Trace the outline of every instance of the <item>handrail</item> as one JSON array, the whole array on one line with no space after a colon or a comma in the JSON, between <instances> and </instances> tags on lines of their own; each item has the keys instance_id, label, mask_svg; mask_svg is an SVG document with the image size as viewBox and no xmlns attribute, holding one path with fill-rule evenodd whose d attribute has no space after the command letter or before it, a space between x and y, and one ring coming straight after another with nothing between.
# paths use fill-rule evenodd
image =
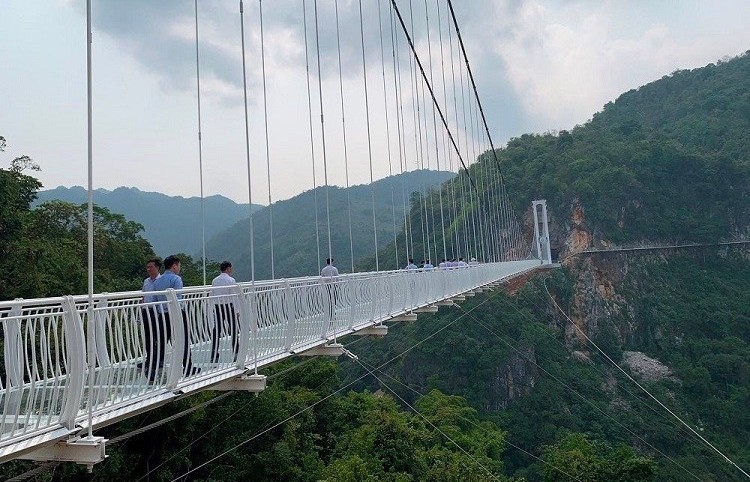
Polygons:
<instances>
[{"instance_id":1,"label":"handrail","mask_svg":"<svg viewBox=\"0 0 750 482\"><path fill-rule=\"evenodd\" d=\"M84 335L88 304L86 295L0 302L0 322L5 350L5 365L0 372L0 462L22 449L76 432L87 427L87 409L92 406L94 429L170 400L178 395L199 390L345 335L538 266L539 260L520 261L482 264L459 268L342 274L335 278L305 277L242 283L219 294L207 286L152 292L148 295L164 295L168 301L145 302L141 290L94 295L94 337L96 361L93 386L88 386L87 341Z\"/></svg>"}]
</instances>

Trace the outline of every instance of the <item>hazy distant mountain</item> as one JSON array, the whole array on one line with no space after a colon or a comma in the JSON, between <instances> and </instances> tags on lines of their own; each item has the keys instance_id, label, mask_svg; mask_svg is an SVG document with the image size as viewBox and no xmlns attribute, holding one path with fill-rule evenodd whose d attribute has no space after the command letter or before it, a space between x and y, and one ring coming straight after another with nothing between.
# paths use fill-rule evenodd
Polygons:
<instances>
[{"instance_id":1,"label":"hazy distant mountain","mask_svg":"<svg viewBox=\"0 0 750 482\"><path fill-rule=\"evenodd\" d=\"M328 249L325 197L326 191L325 187L319 187L273 205L274 266L276 278L315 274L319 272L321 260L327 257ZM379 248L393 242L394 230L394 220L393 211L395 207L395 232L403 231L404 192L408 206L410 193L425 187L438 185L456 174L449 172L422 170L389 177L375 182L375 212ZM216 260L228 259L233 262L237 280L248 280L250 275L249 219L243 219L228 229L214 237L207 244L207 257ZM350 186L352 221L352 234L355 260L373 254L375 244L373 232L372 195L370 185ZM333 256L340 271L345 272L351 271L351 265L347 189L338 187L328 187L331 218L331 235ZM270 210L264 207L254 217L256 279L269 279L271 275ZM320 258L317 253L315 221L315 203L316 194L320 240Z\"/></svg>"},{"instance_id":2,"label":"hazy distant mountain","mask_svg":"<svg viewBox=\"0 0 750 482\"><path fill-rule=\"evenodd\" d=\"M145 228L145 236L151 243L156 253L163 257L176 252L193 254L201 252L200 205L200 197L169 196L161 193L142 191L136 188L120 187L112 191L98 188L94 193L94 202L117 213L123 214L126 218L143 224ZM240 204L220 195L205 197L205 234L207 240L249 215L248 204ZM70 188L62 187L39 192L37 204L50 200L60 200L79 204L87 202L87 193L83 187L75 186ZM255 209L262 207L256 205Z\"/></svg>"}]
</instances>

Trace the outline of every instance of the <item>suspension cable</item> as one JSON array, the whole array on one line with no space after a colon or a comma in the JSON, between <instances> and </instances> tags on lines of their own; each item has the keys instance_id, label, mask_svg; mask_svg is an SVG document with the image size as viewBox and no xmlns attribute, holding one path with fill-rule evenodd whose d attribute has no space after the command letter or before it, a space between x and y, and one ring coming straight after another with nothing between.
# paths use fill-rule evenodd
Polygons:
<instances>
[{"instance_id":1,"label":"suspension cable","mask_svg":"<svg viewBox=\"0 0 750 482\"><path fill-rule=\"evenodd\" d=\"M371 193L373 226L375 261L375 270L379 272L379 264L378 247L375 200L373 169L372 142L371 135L369 109L369 99L367 83L367 71L365 51L365 46L363 22L362 7L362 1L358 0L359 10L359 19L361 39L362 54L363 76L364 93L365 103L365 112L367 133L369 168Z\"/></svg>"},{"instance_id":2,"label":"suspension cable","mask_svg":"<svg viewBox=\"0 0 750 482\"><path fill-rule=\"evenodd\" d=\"M264 38L263 17L262 0L258 0L259 6L260 35L261 45L261 54L262 76L264 113L265 141L267 176L268 201L269 217L270 253L271 279L275 279L274 247L273 224L273 211L271 181L270 153L269 140L268 119L267 96L266 74L265 65L265 53Z\"/></svg>"},{"instance_id":3,"label":"suspension cable","mask_svg":"<svg viewBox=\"0 0 750 482\"><path fill-rule=\"evenodd\" d=\"M430 81L434 86L432 53L430 33L430 26L427 0L424 0L426 28L428 51L428 56L430 76ZM448 258L446 243L444 212L442 191L442 187L439 183L438 190L440 216L442 235L443 259ZM436 162L437 171L441 171L440 162L439 146L437 138L437 128L435 103L434 101L432 107L433 127ZM436 263L438 257L436 255ZM437 246L436 253L437 255Z\"/></svg>"},{"instance_id":4,"label":"suspension cable","mask_svg":"<svg viewBox=\"0 0 750 482\"><path fill-rule=\"evenodd\" d=\"M350 250L351 272L355 272L354 265L353 239L352 224L352 215L350 186L348 160L348 154L346 132L346 124L342 66L341 53L340 30L339 21L338 0L335 0L334 4L335 8L337 49L338 57L340 98L342 117L343 154L344 158L346 190L347 194L347 204Z\"/></svg>"},{"instance_id":5,"label":"suspension cable","mask_svg":"<svg viewBox=\"0 0 750 482\"><path fill-rule=\"evenodd\" d=\"M316 245L316 261L319 273L321 266L319 224L318 201L317 183L315 155L314 132L312 113L310 78L309 50L308 43L308 32L306 16L306 3L302 0L303 14L305 55L306 81L308 108L308 115L310 138L311 157L312 173L314 204L313 208L314 214Z\"/></svg>"},{"instance_id":6,"label":"suspension cable","mask_svg":"<svg viewBox=\"0 0 750 482\"><path fill-rule=\"evenodd\" d=\"M244 9L243 0L239 2L240 10L241 41L242 55L243 83L244 116L245 126L245 149L247 169L248 193L248 200L250 212L249 223L249 241L250 259L251 281L255 283L255 261L254 238L254 212L253 207L252 184L250 153L249 128L248 102L247 99L247 81L245 51L244 16Z\"/></svg>"},{"instance_id":7,"label":"suspension cable","mask_svg":"<svg viewBox=\"0 0 750 482\"><path fill-rule=\"evenodd\" d=\"M458 223L455 186L455 176L448 182L448 190L452 203L452 208L453 220L452 224L455 237L451 236L452 252L453 259L460 259L461 255ZM440 48L442 81L443 87L443 99L446 110L446 114L449 115L449 106L447 90L447 84L445 72L445 59L441 17L440 12L440 1L436 5L438 31ZM441 129L441 144L448 159L449 169L453 173L453 157L450 151L445 133ZM457 145L460 150L460 137L457 133ZM458 124L456 121L456 128L458 133Z\"/></svg>"},{"instance_id":8,"label":"suspension cable","mask_svg":"<svg viewBox=\"0 0 750 482\"><path fill-rule=\"evenodd\" d=\"M415 60L419 68L423 78L431 95L432 100L454 148L462 164L466 169L466 165L456 143L446 119L438 103L434 92L430 84L421 61L416 51L416 49L405 23L397 4L395 0L391 0L391 3L397 15L409 45L411 49ZM475 190L476 188L470 176L470 180Z\"/></svg>"},{"instance_id":9,"label":"suspension cable","mask_svg":"<svg viewBox=\"0 0 750 482\"><path fill-rule=\"evenodd\" d=\"M320 115L322 144L322 151L324 171L325 196L326 208L327 231L328 243L328 258L333 264L331 231L329 193L329 188L327 162L325 135L325 129L323 107L322 80L322 75L320 61L319 20L318 19L317 0L314 0L315 29L318 75L319 102L321 111Z\"/></svg>"},{"instance_id":10,"label":"suspension cable","mask_svg":"<svg viewBox=\"0 0 750 482\"><path fill-rule=\"evenodd\" d=\"M500 480L493 473L460 445L455 440L434 424L411 404L409 403L387 384L379 377L375 374L373 370L366 366L364 363L357 359L354 360L376 380L402 402L434 429L442 435L489 475L493 480Z\"/></svg>"},{"instance_id":11,"label":"suspension cable","mask_svg":"<svg viewBox=\"0 0 750 482\"><path fill-rule=\"evenodd\" d=\"M495 160L502 185L502 190L505 191L504 184L504 176L501 169L501 164L494 146L484 111L482 107L475 81L471 69L463 40L452 3L452 0L447 0L448 6L455 29L460 50L463 54L464 59L469 78L473 89L490 146ZM517 221L513 215L513 221L509 227L515 234L516 242L520 249L523 239Z\"/></svg>"},{"instance_id":12,"label":"suspension cable","mask_svg":"<svg viewBox=\"0 0 750 482\"><path fill-rule=\"evenodd\" d=\"M683 466L633 431L626 425L604 410L577 390L558 377L554 375L506 339L473 314L469 314L469 317L482 327L501 341L506 346L512 350L523 359L532 364L543 373L563 387L578 397L607 418L650 447L696 479L701 480L696 475ZM464 311L462 307L459 306L459 310Z\"/></svg>"},{"instance_id":13,"label":"suspension cable","mask_svg":"<svg viewBox=\"0 0 750 482\"><path fill-rule=\"evenodd\" d=\"M746 478L750 479L750 474L743 469L693 428L680 417L671 410L647 389L629 374L605 352L565 313L551 294L546 284L546 279L544 279L544 288L555 307L576 330L580 334L593 346L616 368L640 389L644 392L683 426L721 457L725 461L734 467L743 474Z\"/></svg>"},{"instance_id":14,"label":"suspension cable","mask_svg":"<svg viewBox=\"0 0 750 482\"><path fill-rule=\"evenodd\" d=\"M402 137L403 121L403 107L401 95L401 78L397 44L398 40L395 34L393 11L389 8L389 24L391 39L391 51L393 66L394 92L396 103L396 112L397 128L399 151L399 162L401 178L401 190L403 207L405 244L406 257L407 263L410 258L410 246L413 257L413 239L410 238L411 222L410 210L407 206L407 200L405 190L404 170L405 158L405 148L404 141L405 133Z\"/></svg>"},{"instance_id":15,"label":"suspension cable","mask_svg":"<svg viewBox=\"0 0 750 482\"><path fill-rule=\"evenodd\" d=\"M380 54L384 101L384 111L386 131L387 159L388 158L389 174L392 178L393 172L391 146L391 142L390 125L388 111L388 98L386 77L385 70L385 60L382 19L382 1L378 0L377 4L378 12L379 37L380 43ZM395 253L395 264L394 269L399 269L399 262L396 223L395 200L395 192L393 184L391 184L391 200L392 216L393 238Z\"/></svg>"},{"instance_id":16,"label":"suspension cable","mask_svg":"<svg viewBox=\"0 0 750 482\"><path fill-rule=\"evenodd\" d=\"M196 64L197 100L197 123L198 131L197 135L198 141L199 172L200 192L200 207L201 229L202 265L202 277L204 287L207 283L206 270L205 228L205 206L204 193L203 172L202 149L201 109L200 67L199 54L198 6L196 0L194 0L195 28L195 42Z\"/></svg>"},{"instance_id":17,"label":"suspension cable","mask_svg":"<svg viewBox=\"0 0 750 482\"><path fill-rule=\"evenodd\" d=\"M413 130L414 134L415 172L423 168L423 155L421 139L421 123L416 120L420 117L419 106L418 91L414 73L416 69L411 55L408 56L409 64L409 85L411 92ZM424 260L427 256L426 250L425 223L423 207L421 186L418 182L415 175L415 181L419 195L417 200L419 205L420 227L420 232L422 240L422 259ZM410 0L410 17L411 15L411 0Z\"/></svg>"},{"instance_id":18,"label":"suspension cable","mask_svg":"<svg viewBox=\"0 0 750 482\"><path fill-rule=\"evenodd\" d=\"M363 374L354 380L328 395L315 402L292 415L266 428L250 437L226 450L220 454L193 468L172 480L172 482L179 480L222 457L236 449L250 442L301 414L313 408L319 404L348 388L366 377L369 374ZM380 370L437 335L461 320L468 314L485 304L489 298L481 302L457 317L432 333L374 368ZM147 476L142 476L141 480Z\"/></svg>"}]
</instances>

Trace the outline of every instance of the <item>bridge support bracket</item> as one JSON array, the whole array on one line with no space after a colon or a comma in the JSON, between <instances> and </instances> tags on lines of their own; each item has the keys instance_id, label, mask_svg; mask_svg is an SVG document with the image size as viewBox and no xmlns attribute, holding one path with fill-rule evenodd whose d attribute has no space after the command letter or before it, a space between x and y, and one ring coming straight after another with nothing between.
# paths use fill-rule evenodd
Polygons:
<instances>
[{"instance_id":1,"label":"bridge support bracket","mask_svg":"<svg viewBox=\"0 0 750 482\"><path fill-rule=\"evenodd\" d=\"M29 453L23 455L18 458L23 459L44 462L56 461L59 462L73 462L77 464L86 465L90 468L95 464L104 461L107 456L105 452L105 443L107 438L96 436L71 439L62 441L46 446Z\"/></svg>"},{"instance_id":2,"label":"bridge support bracket","mask_svg":"<svg viewBox=\"0 0 750 482\"><path fill-rule=\"evenodd\" d=\"M461 302L466 300L466 299L464 295L457 295L452 298L451 297L451 301L456 302Z\"/></svg>"},{"instance_id":3,"label":"bridge support bracket","mask_svg":"<svg viewBox=\"0 0 750 482\"><path fill-rule=\"evenodd\" d=\"M367 336L383 337L387 335L388 331L388 327L385 325L375 325L365 328L354 333L354 335Z\"/></svg>"},{"instance_id":4,"label":"bridge support bracket","mask_svg":"<svg viewBox=\"0 0 750 482\"><path fill-rule=\"evenodd\" d=\"M474 297L476 293L475 291L469 291L462 294L464 295L462 296L467 297Z\"/></svg>"},{"instance_id":5,"label":"bridge support bracket","mask_svg":"<svg viewBox=\"0 0 750 482\"><path fill-rule=\"evenodd\" d=\"M332 344L324 345L315 347L298 354L301 356L325 356L338 357L345 353L344 349L342 344L337 343Z\"/></svg>"},{"instance_id":6,"label":"bridge support bracket","mask_svg":"<svg viewBox=\"0 0 750 482\"><path fill-rule=\"evenodd\" d=\"M438 311L438 306L432 305L428 306L426 306L415 310L415 313L437 313Z\"/></svg>"},{"instance_id":7,"label":"bridge support bracket","mask_svg":"<svg viewBox=\"0 0 750 482\"><path fill-rule=\"evenodd\" d=\"M443 300L441 301L436 303L437 306L446 306L451 307L449 306L453 306L456 304L451 300Z\"/></svg>"},{"instance_id":8,"label":"bridge support bracket","mask_svg":"<svg viewBox=\"0 0 750 482\"><path fill-rule=\"evenodd\" d=\"M237 378L226 380L211 388L212 390L221 391L241 391L253 393L259 393L265 390L267 377L264 375L254 374L252 375L243 375Z\"/></svg>"},{"instance_id":9,"label":"bridge support bracket","mask_svg":"<svg viewBox=\"0 0 750 482\"><path fill-rule=\"evenodd\" d=\"M415 313L404 313L406 314L399 315L394 317L387 321L402 322L413 322L417 320L417 314Z\"/></svg>"}]
</instances>

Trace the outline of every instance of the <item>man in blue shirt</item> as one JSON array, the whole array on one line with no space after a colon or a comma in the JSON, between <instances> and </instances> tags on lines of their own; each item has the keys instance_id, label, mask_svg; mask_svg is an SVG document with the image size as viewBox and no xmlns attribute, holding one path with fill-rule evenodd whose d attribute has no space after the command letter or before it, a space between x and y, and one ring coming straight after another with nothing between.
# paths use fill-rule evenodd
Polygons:
<instances>
[{"instance_id":1,"label":"man in blue shirt","mask_svg":"<svg viewBox=\"0 0 750 482\"><path fill-rule=\"evenodd\" d=\"M181 261L177 256L171 255L164 259L165 272L158 278L154 281L154 291L163 291L171 288L178 291L176 294L178 299L182 300L182 293L183 283L179 274L181 270ZM186 376L197 374L201 371L199 367L194 367L192 364L190 346L190 328L188 324L188 319L183 309L181 309L181 315L184 332L185 333L183 345L184 351L182 363L183 369L183 374ZM170 317L167 304L167 299L166 295L155 295L155 301L160 302L157 306L157 311L160 312L166 325L170 325Z\"/></svg>"}]
</instances>

